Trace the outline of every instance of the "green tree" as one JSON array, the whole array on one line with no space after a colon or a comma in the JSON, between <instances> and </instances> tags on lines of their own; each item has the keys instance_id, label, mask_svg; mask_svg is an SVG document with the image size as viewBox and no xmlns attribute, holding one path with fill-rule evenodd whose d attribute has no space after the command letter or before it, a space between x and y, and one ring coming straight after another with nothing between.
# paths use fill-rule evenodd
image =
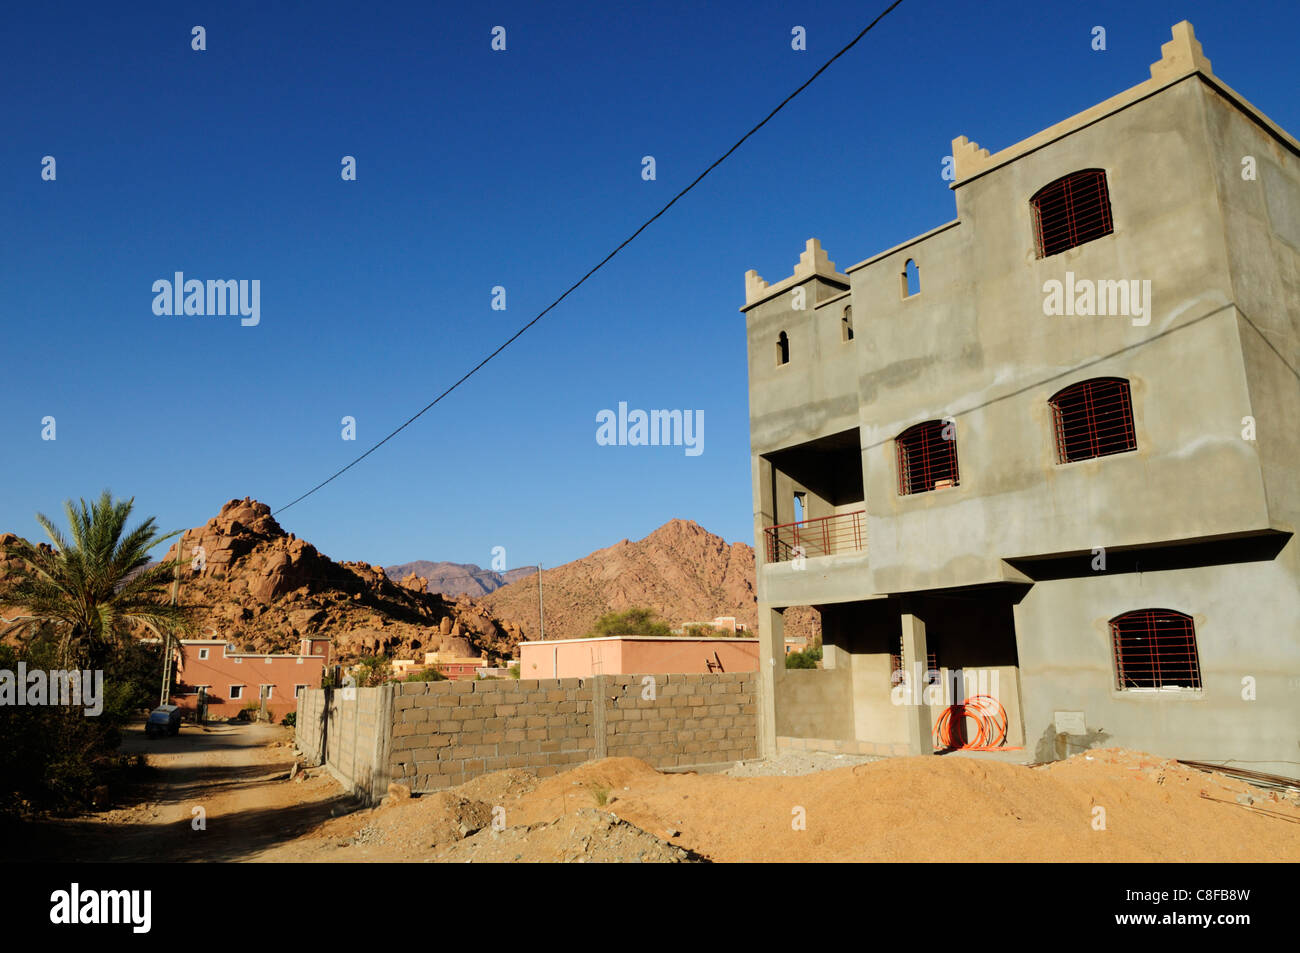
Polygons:
<instances>
[{"instance_id":1,"label":"green tree","mask_svg":"<svg viewBox=\"0 0 1300 953\"><path fill-rule=\"evenodd\" d=\"M150 566L149 551L178 533L160 535L152 516L130 530L126 528L135 500L114 500L107 489L95 503L66 501L67 537L43 513L35 517L51 540L52 546L36 546L19 537L5 547L5 555L19 564L0 591L0 607L19 611L0 631L0 635L50 633L55 639L57 663L68 668L101 668L133 641L132 636L146 630L162 639L188 629L189 609L167 603L167 588L179 563L179 558Z\"/></svg>"}]
</instances>

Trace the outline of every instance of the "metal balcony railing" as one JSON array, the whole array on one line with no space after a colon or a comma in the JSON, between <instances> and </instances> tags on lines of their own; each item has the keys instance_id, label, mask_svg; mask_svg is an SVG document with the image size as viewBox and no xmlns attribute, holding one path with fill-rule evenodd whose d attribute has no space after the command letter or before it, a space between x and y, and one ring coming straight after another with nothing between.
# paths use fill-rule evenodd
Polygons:
<instances>
[{"instance_id":1,"label":"metal balcony railing","mask_svg":"<svg viewBox=\"0 0 1300 953\"><path fill-rule=\"evenodd\" d=\"M865 509L854 512L777 525L765 529L767 563L791 560L798 556L809 557L861 551L865 549Z\"/></svg>"}]
</instances>

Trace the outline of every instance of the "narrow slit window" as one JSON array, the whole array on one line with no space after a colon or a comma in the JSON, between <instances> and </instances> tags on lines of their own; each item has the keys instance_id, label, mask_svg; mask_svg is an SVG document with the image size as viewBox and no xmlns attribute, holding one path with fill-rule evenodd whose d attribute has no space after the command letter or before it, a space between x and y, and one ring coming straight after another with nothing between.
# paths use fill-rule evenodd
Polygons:
<instances>
[{"instance_id":1,"label":"narrow slit window","mask_svg":"<svg viewBox=\"0 0 1300 953\"><path fill-rule=\"evenodd\" d=\"M852 310L852 306L846 306L843 312L841 321L842 341L846 343L853 340L854 336Z\"/></svg>"},{"instance_id":2,"label":"narrow slit window","mask_svg":"<svg viewBox=\"0 0 1300 953\"><path fill-rule=\"evenodd\" d=\"M907 298L920 293L920 286L919 267L913 259L908 259L900 278L902 297Z\"/></svg>"},{"instance_id":3,"label":"narrow slit window","mask_svg":"<svg viewBox=\"0 0 1300 953\"><path fill-rule=\"evenodd\" d=\"M786 332L782 331L779 335L777 341L777 365L781 366L789 363L789 340Z\"/></svg>"},{"instance_id":4,"label":"narrow slit window","mask_svg":"<svg viewBox=\"0 0 1300 953\"><path fill-rule=\"evenodd\" d=\"M1069 174L1046 185L1031 198L1038 257L1045 258L1102 237L1114 231L1105 171L1098 169L1088 169Z\"/></svg>"}]
</instances>

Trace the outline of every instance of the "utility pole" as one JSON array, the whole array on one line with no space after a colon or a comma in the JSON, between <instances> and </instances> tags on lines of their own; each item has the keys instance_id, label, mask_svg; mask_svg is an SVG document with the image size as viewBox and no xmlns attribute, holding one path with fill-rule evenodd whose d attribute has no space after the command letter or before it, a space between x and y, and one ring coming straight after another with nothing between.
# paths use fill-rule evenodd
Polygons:
<instances>
[{"instance_id":1,"label":"utility pole","mask_svg":"<svg viewBox=\"0 0 1300 953\"><path fill-rule=\"evenodd\" d=\"M168 628L164 634L164 666L160 705L164 705L168 703L170 693L172 656L171 649L171 632ZM178 600L178 594L180 578L180 563L183 556L183 532L176 545L177 553L175 571L171 593L171 605L176 607Z\"/></svg>"},{"instance_id":2,"label":"utility pole","mask_svg":"<svg viewBox=\"0 0 1300 953\"><path fill-rule=\"evenodd\" d=\"M542 580L542 564L537 564L538 574L539 615L540 640L544 640L544 614L543 603Z\"/></svg>"}]
</instances>

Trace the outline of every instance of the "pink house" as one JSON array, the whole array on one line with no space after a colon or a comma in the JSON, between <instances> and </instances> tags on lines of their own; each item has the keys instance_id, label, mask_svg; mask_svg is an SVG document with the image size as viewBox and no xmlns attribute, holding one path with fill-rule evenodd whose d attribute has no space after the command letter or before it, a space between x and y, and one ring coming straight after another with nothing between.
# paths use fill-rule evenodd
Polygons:
<instances>
[{"instance_id":1,"label":"pink house","mask_svg":"<svg viewBox=\"0 0 1300 953\"><path fill-rule=\"evenodd\" d=\"M607 637L523 642L519 645L520 677L524 679L584 677L599 674L630 674L736 672L757 671L759 652L757 638L711 638L632 636Z\"/></svg>"},{"instance_id":2,"label":"pink house","mask_svg":"<svg viewBox=\"0 0 1300 953\"><path fill-rule=\"evenodd\" d=\"M178 660L172 701L193 717L203 701L208 718L232 717L251 704L258 706L264 698L272 718L277 721L290 712L296 711L298 694L305 689L319 687L329 652L329 639L304 637L298 654L258 654L235 652L231 643L218 639L181 640L185 656Z\"/></svg>"}]
</instances>

